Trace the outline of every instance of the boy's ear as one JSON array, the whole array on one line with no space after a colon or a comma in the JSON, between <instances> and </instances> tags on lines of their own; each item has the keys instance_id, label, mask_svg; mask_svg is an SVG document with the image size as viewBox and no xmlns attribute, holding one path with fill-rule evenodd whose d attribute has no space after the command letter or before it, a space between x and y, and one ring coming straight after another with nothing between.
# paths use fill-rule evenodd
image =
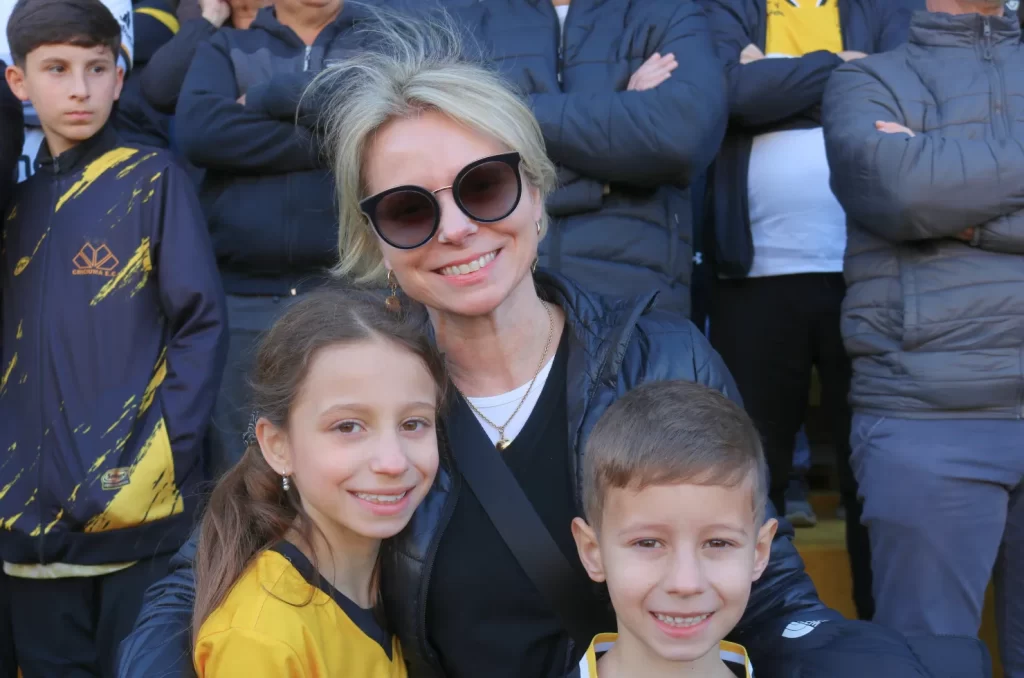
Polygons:
<instances>
[{"instance_id":1,"label":"boy's ear","mask_svg":"<svg viewBox=\"0 0 1024 678\"><path fill-rule=\"evenodd\" d=\"M123 67L117 65L116 69L117 77L117 82L113 97L115 101L119 100L123 87L125 72Z\"/></svg>"},{"instance_id":2,"label":"boy's ear","mask_svg":"<svg viewBox=\"0 0 1024 678\"><path fill-rule=\"evenodd\" d=\"M769 562L771 546L778 527L778 521L773 518L766 521L759 530L755 550L755 560L752 581L756 581L761 577Z\"/></svg>"},{"instance_id":3,"label":"boy's ear","mask_svg":"<svg viewBox=\"0 0 1024 678\"><path fill-rule=\"evenodd\" d=\"M590 578L596 582L604 582L606 578L598 540L595 531L581 518L573 518L571 527L573 536L576 543L580 559Z\"/></svg>"},{"instance_id":4,"label":"boy's ear","mask_svg":"<svg viewBox=\"0 0 1024 678\"><path fill-rule=\"evenodd\" d=\"M293 471L291 450L287 434L285 430L276 426L265 418L260 417L256 424L255 431L257 440L264 458L271 468L280 475L291 475Z\"/></svg>"},{"instance_id":5,"label":"boy's ear","mask_svg":"<svg viewBox=\"0 0 1024 678\"><path fill-rule=\"evenodd\" d=\"M29 97L25 85L25 76L23 68L14 64L6 68L5 73L5 77L8 85L15 96L23 102L29 101Z\"/></svg>"}]
</instances>

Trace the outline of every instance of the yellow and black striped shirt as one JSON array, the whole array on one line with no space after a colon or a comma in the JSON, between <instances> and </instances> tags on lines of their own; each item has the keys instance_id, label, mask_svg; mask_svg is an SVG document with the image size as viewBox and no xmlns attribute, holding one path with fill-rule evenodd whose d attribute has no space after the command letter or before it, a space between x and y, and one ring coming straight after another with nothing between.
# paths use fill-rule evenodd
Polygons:
<instances>
[{"instance_id":1,"label":"yellow and black striped shirt","mask_svg":"<svg viewBox=\"0 0 1024 678\"><path fill-rule=\"evenodd\" d=\"M284 542L260 554L231 590L224 602L206 619L199 632L193 656L198 678L318 678L341 677L378 678L407 678L407 673L399 643L376 620L372 611L360 607L317 575L307 558L292 544Z\"/></svg>"}]
</instances>

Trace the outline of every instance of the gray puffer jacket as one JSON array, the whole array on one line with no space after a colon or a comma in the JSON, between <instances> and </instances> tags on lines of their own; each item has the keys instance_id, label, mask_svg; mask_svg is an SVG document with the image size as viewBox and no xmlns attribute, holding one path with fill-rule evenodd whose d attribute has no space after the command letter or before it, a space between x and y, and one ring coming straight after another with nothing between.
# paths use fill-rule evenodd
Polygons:
<instances>
[{"instance_id":1,"label":"gray puffer jacket","mask_svg":"<svg viewBox=\"0 0 1024 678\"><path fill-rule=\"evenodd\" d=\"M848 63L834 71L823 101L823 123L834 192L849 216L845 272L849 287L843 311L842 332L855 369L850 398L857 411L911 418L1019 418L1024 416L1024 55L1018 18L917 12L912 19L909 43L895 50ZM914 131L915 136L877 132L875 121L896 122Z\"/></svg>"}]
</instances>

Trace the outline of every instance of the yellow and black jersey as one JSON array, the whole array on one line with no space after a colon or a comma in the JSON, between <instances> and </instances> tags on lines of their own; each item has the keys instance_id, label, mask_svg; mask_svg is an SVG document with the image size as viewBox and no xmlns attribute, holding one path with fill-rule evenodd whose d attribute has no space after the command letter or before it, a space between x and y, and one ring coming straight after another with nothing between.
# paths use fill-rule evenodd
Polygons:
<instances>
[{"instance_id":1,"label":"yellow and black jersey","mask_svg":"<svg viewBox=\"0 0 1024 678\"><path fill-rule=\"evenodd\" d=\"M844 50L843 39L838 4L838 0L767 0L767 22L765 56L799 57L812 52L823 50L838 53Z\"/></svg>"},{"instance_id":2,"label":"yellow and black jersey","mask_svg":"<svg viewBox=\"0 0 1024 678\"><path fill-rule=\"evenodd\" d=\"M53 158L44 147L38 173L17 186L0 223L0 488L0 556L11 575L41 578L98 574L140 558L176 550L189 536L203 472L201 447L219 383L226 338L223 295L209 234L191 181L167 152L125 143L109 125L92 138Z\"/></svg>"},{"instance_id":3,"label":"yellow and black jersey","mask_svg":"<svg viewBox=\"0 0 1024 678\"><path fill-rule=\"evenodd\" d=\"M609 633L596 636L577 668L568 678L598 678L598 659L611 648L617 638L617 634ZM719 650L721 659L737 678L754 678L753 670L745 649L740 645L722 640L719 645Z\"/></svg>"},{"instance_id":4,"label":"yellow and black jersey","mask_svg":"<svg viewBox=\"0 0 1024 678\"><path fill-rule=\"evenodd\" d=\"M372 610L361 608L319 576L307 558L292 544L283 542L259 555L231 590L224 602L206 619L199 632L193 656L198 678L336 678L406 678L407 673L399 643L378 622Z\"/></svg>"}]
</instances>

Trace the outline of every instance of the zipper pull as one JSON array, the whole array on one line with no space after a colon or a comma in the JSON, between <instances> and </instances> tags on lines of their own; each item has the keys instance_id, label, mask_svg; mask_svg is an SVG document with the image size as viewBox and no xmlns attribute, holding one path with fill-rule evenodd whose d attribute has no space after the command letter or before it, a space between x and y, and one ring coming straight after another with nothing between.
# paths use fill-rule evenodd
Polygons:
<instances>
[{"instance_id":1,"label":"zipper pull","mask_svg":"<svg viewBox=\"0 0 1024 678\"><path fill-rule=\"evenodd\" d=\"M984 47L984 57L987 61L992 59L991 44L991 26L989 16L984 16L983 21Z\"/></svg>"},{"instance_id":2,"label":"zipper pull","mask_svg":"<svg viewBox=\"0 0 1024 678\"><path fill-rule=\"evenodd\" d=\"M303 70L304 72L308 71L310 66L311 52L312 47L307 45L305 48L304 63Z\"/></svg>"}]
</instances>

